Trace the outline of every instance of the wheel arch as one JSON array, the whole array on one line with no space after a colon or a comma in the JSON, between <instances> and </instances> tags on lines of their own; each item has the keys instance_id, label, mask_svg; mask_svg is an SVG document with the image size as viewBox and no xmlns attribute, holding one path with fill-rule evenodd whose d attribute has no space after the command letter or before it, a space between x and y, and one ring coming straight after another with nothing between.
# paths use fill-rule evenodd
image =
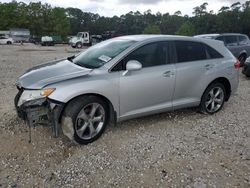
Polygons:
<instances>
[{"instance_id":1,"label":"wheel arch","mask_svg":"<svg viewBox=\"0 0 250 188\"><path fill-rule=\"evenodd\" d=\"M204 94L207 88L211 85L215 83L219 83L223 84L224 88L225 86L226 94L225 101L228 101L231 95L231 85L228 79L224 77L220 77L215 79L211 82L210 82L203 93Z\"/></svg>"},{"instance_id":2,"label":"wheel arch","mask_svg":"<svg viewBox=\"0 0 250 188\"><path fill-rule=\"evenodd\" d=\"M237 58L241 57L242 55L246 56L247 59L247 52L248 51L244 50L240 52L238 57Z\"/></svg>"},{"instance_id":3,"label":"wheel arch","mask_svg":"<svg viewBox=\"0 0 250 188\"><path fill-rule=\"evenodd\" d=\"M62 117L64 112L66 108L69 104L72 101L80 97L89 96L95 96L102 99L107 103L109 112L109 121L113 122L111 123L116 123L117 115L117 114L112 103L108 98L103 95L95 93L86 93L84 94L83 94L76 96L72 98L68 101L65 104L63 108L59 117L59 123L61 123Z\"/></svg>"}]
</instances>

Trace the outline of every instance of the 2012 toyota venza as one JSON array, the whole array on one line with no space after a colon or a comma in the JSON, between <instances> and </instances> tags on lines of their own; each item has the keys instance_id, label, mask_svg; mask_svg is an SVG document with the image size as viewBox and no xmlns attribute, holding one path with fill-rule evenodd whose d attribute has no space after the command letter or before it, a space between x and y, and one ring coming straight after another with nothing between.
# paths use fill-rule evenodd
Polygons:
<instances>
[{"instance_id":1,"label":"2012 toyota venza","mask_svg":"<svg viewBox=\"0 0 250 188\"><path fill-rule=\"evenodd\" d=\"M16 84L19 91L15 99L15 105L19 116L27 121L29 125L33 125L46 122L53 128L54 135L58 136L61 131L71 139L80 144L87 144L99 138L109 122L114 123L133 118L177 109L197 106L202 113L213 114L222 109L224 102L229 100L231 94L237 90L240 63L228 50L222 42L208 39L161 35L135 35L115 38L100 43L77 55L37 66L29 70L16 80Z\"/></svg>"}]
</instances>

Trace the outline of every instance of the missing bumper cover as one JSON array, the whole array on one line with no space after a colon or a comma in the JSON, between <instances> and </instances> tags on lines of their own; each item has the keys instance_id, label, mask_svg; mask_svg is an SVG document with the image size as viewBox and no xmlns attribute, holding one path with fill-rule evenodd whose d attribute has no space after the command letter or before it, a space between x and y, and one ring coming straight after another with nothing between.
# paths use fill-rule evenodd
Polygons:
<instances>
[{"instance_id":1,"label":"missing bumper cover","mask_svg":"<svg viewBox=\"0 0 250 188\"><path fill-rule=\"evenodd\" d=\"M15 104L17 112L19 117L27 122L30 127L33 127L40 124L46 124L52 127L52 129L54 137L58 137L60 133L60 125L59 127L60 116L64 107L64 103L61 103L57 101L49 100L48 98L44 98L25 102L19 108L17 104L19 99L21 95L22 94L18 93L15 99Z\"/></svg>"}]
</instances>

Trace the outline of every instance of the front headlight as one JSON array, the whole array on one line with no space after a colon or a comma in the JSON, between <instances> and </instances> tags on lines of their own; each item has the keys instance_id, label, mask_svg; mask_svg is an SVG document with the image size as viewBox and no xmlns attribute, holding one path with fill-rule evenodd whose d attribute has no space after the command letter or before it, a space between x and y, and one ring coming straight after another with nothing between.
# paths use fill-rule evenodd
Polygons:
<instances>
[{"instance_id":1,"label":"front headlight","mask_svg":"<svg viewBox=\"0 0 250 188\"><path fill-rule=\"evenodd\" d=\"M54 91L55 91L55 88L44 88L46 89L38 90L24 90L18 102L18 106L20 106L25 102L33 100L42 98L47 97Z\"/></svg>"}]
</instances>

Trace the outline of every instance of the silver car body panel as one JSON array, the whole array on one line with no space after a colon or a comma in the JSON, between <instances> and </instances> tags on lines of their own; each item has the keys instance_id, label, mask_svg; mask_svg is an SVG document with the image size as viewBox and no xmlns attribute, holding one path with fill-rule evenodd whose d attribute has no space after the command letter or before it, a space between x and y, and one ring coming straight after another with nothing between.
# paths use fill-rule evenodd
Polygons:
<instances>
[{"instance_id":1,"label":"silver car body panel","mask_svg":"<svg viewBox=\"0 0 250 188\"><path fill-rule=\"evenodd\" d=\"M102 96L109 100L117 114L117 120L120 121L132 118L171 110L199 105L202 95L209 84L216 79L221 77L229 80L233 94L236 90L238 85L238 77L239 71L234 66L236 60L221 41L198 38L175 36L153 35L140 35L138 36L130 36L122 37L135 40L137 42L125 50L103 66L93 70L82 68L66 60L62 60L63 71L69 70L65 73L58 75L54 69L55 75L45 75L37 80L34 80L27 84L28 81L33 75L29 72L19 78L17 82L26 88L33 89L39 89L48 87L57 89L48 98L65 103L78 96L86 94L94 94ZM180 63L174 63L158 66L143 68L137 71L132 71L125 75L121 74L125 71L112 72L111 69L129 53L142 46L149 43L159 41L177 41L175 40L193 41L202 42L212 47L222 54L224 58L190 62Z\"/></svg>"}]
</instances>

